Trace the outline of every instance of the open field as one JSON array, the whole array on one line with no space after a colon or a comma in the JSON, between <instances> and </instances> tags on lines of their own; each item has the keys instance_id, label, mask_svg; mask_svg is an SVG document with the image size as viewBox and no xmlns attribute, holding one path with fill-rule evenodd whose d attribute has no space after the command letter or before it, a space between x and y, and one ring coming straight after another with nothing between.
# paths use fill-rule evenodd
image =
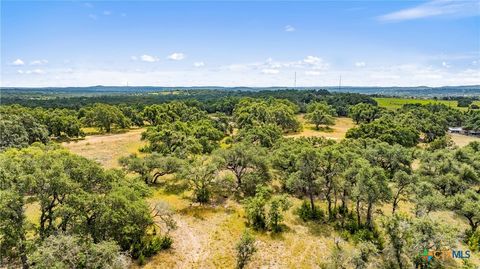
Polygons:
<instances>
[{"instance_id":1,"label":"open field","mask_svg":"<svg viewBox=\"0 0 480 269\"><path fill-rule=\"evenodd\" d=\"M347 131L351 128L355 126L351 118L341 117L336 118L335 124L328 129L324 129L316 130L313 124L308 124L304 118L304 113L297 116L298 120L302 123L303 127L303 131L299 133L291 134L287 135L287 137L302 137L322 136L329 139L340 140L344 138Z\"/></svg>"},{"instance_id":2,"label":"open field","mask_svg":"<svg viewBox=\"0 0 480 269\"><path fill-rule=\"evenodd\" d=\"M451 136L452 140L458 147L461 147L465 146L471 142L477 141L480 142L480 137L469 136L460 134L452 133L453 134L448 134Z\"/></svg>"},{"instance_id":3,"label":"open field","mask_svg":"<svg viewBox=\"0 0 480 269\"><path fill-rule=\"evenodd\" d=\"M417 103L421 104L438 103L444 104L451 107L460 109L461 110L466 110L469 108L462 107L458 107L457 105L457 101L449 100L445 100L423 99L418 99L398 98L374 98L378 103L379 106L382 107L389 109L397 109L401 107L406 104L413 104ZM480 105L480 101L475 101L472 103L479 105Z\"/></svg>"},{"instance_id":4,"label":"open field","mask_svg":"<svg viewBox=\"0 0 480 269\"><path fill-rule=\"evenodd\" d=\"M119 167L118 160L121 157L134 153L138 153L139 148L143 146L144 142L140 140L141 134L145 129L141 128L131 130L124 133L116 134L98 135L86 136L84 140L61 143L64 146L73 152L89 159L97 161L105 167L110 168L114 168Z\"/></svg>"}]
</instances>

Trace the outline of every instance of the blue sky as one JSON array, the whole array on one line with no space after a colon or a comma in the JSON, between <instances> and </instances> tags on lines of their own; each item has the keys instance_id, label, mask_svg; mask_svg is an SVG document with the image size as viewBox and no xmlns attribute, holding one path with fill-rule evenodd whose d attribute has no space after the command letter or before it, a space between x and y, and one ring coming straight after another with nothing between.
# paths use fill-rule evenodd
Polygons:
<instances>
[{"instance_id":1,"label":"blue sky","mask_svg":"<svg viewBox=\"0 0 480 269\"><path fill-rule=\"evenodd\" d=\"M425 1L301 1L290 2L262 1L249 2L217 1L213 2L193 1L32 1L8 1L1 1L1 86L78 86L101 85L144 85L177 86L211 85L226 86L292 86L296 72L298 86L320 86L337 85L341 75L343 85L362 86L428 86L480 84L480 2L443 0Z\"/></svg>"}]
</instances>

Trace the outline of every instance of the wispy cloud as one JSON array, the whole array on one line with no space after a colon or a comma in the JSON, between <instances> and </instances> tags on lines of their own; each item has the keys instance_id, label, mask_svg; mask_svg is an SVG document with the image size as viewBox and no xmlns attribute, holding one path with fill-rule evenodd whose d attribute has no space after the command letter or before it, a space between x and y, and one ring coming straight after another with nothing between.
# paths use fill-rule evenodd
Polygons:
<instances>
[{"instance_id":1,"label":"wispy cloud","mask_svg":"<svg viewBox=\"0 0 480 269\"><path fill-rule=\"evenodd\" d=\"M146 62L157 62L159 59L156 57L149 55L143 54L145 55L140 56L140 60Z\"/></svg>"},{"instance_id":2,"label":"wispy cloud","mask_svg":"<svg viewBox=\"0 0 480 269\"><path fill-rule=\"evenodd\" d=\"M405 9L386 14L378 17L379 21L390 22L395 22L418 19L437 16L450 16L459 17L472 16L476 16L480 15L479 9L480 7L480 2L476 0L459 1L455 0L434 0L429 2L410 8Z\"/></svg>"},{"instance_id":3,"label":"wispy cloud","mask_svg":"<svg viewBox=\"0 0 480 269\"><path fill-rule=\"evenodd\" d=\"M19 66L21 65L24 65L24 61L20 59L17 59L10 64L14 65Z\"/></svg>"},{"instance_id":4,"label":"wispy cloud","mask_svg":"<svg viewBox=\"0 0 480 269\"><path fill-rule=\"evenodd\" d=\"M30 62L29 64L32 65L43 65L48 63L48 61L44 59L40 60L35 60Z\"/></svg>"},{"instance_id":5,"label":"wispy cloud","mask_svg":"<svg viewBox=\"0 0 480 269\"><path fill-rule=\"evenodd\" d=\"M284 28L285 31L288 32L292 32L296 31L296 28L291 25L286 25Z\"/></svg>"},{"instance_id":6,"label":"wispy cloud","mask_svg":"<svg viewBox=\"0 0 480 269\"><path fill-rule=\"evenodd\" d=\"M40 69L35 69L33 70L17 70L17 73L20 74L34 74L41 75L47 73L44 70Z\"/></svg>"},{"instance_id":7,"label":"wispy cloud","mask_svg":"<svg viewBox=\"0 0 480 269\"><path fill-rule=\"evenodd\" d=\"M264 69L261 71L263 74L267 74L271 75L274 74L278 74L279 72L279 70L275 69Z\"/></svg>"},{"instance_id":8,"label":"wispy cloud","mask_svg":"<svg viewBox=\"0 0 480 269\"><path fill-rule=\"evenodd\" d=\"M357 67L365 67L366 65L366 63L362 61L363 62L356 62L355 65Z\"/></svg>"},{"instance_id":9,"label":"wispy cloud","mask_svg":"<svg viewBox=\"0 0 480 269\"><path fill-rule=\"evenodd\" d=\"M173 53L167 57L168 59L177 61L185 59L185 54L177 52Z\"/></svg>"},{"instance_id":10,"label":"wispy cloud","mask_svg":"<svg viewBox=\"0 0 480 269\"><path fill-rule=\"evenodd\" d=\"M196 67L201 67L205 66L205 63L203 62L195 62L193 65Z\"/></svg>"}]
</instances>

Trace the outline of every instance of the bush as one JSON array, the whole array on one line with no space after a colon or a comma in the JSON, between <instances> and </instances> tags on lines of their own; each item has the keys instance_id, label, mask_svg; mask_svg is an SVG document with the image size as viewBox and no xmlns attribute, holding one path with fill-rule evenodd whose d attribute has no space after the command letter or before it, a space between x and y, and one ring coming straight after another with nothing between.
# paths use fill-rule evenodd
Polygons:
<instances>
[{"instance_id":1,"label":"bush","mask_svg":"<svg viewBox=\"0 0 480 269\"><path fill-rule=\"evenodd\" d=\"M157 253L162 250L169 249L173 243L172 238L168 235L159 237L159 236L148 237L144 238L141 242L134 244L131 250L132 256L134 258L138 260L141 265L143 259L151 257Z\"/></svg>"},{"instance_id":2,"label":"bush","mask_svg":"<svg viewBox=\"0 0 480 269\"><path fill-rule=\"evenodd\" d=\"M257 250L255 246L255 238L247 231L245 231L242 236L236 247L237 251L237 268L242 269L245 267L250 260L253 255Z\"/></svg>"},{"instance_id":3,"label":"bush","mask_svg":"<svg viewBox=\"0 0 480 269\"><path fill-rule=\"evenodd\" d=\"M301 206L297 209L297 213L300 218L304 221L315 220L315 221L319 221L324 220L325 216L325 213L320 209L316 208L313 211L307 201L304 201Z\"/></svg>"},{"instance_id":4,"label":"bush","mask_svg":"<svg viewBox=\"0 0 480 269\"><path fill-rule=\"evenodd\" d=\"M475 232L467 231L467 235L466 233L467 238L467 242L469 246L470 250L475 251L480 251L480 229L477 229Z\"/></svg>"}]
</instances>

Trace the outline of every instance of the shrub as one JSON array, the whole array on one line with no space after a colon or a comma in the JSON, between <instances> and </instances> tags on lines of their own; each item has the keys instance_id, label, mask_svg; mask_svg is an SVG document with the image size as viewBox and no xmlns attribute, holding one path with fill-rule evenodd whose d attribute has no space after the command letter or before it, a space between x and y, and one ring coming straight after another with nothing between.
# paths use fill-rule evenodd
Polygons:
<instances>
[{"instance_id":1,"label":"shrub","mask_svg":"<svg viewBox=\"0 0 480 269\"><path fill-rule=\"evenodd\" d=\"M324 220L325 216L325 214L322 209L316 208L313 211L307 201L304 201L301 206L297 209L297 213L300 218L304 221L308 221L310 220L319 221Z\"/></svg>"},{"instance_id":2,"label":"shrub","mask_svg":"<svg viewBox=\"0 0 480 269\"><path fill-rule=\"evenodd\" d=\"M467 231L467 242L469 246L472 251L480 251L480 229L477 229L475 232Z\"/></svg>"},{"instance_id":3,"label":"shrub","mask_svg":"<svg viewBox=\"0 0 480 269\"><path fill-rule=\"evenodd\" d=\"M236 247L237 251L237 268L242 269L244 268L251 259L253 255L257 250L255 246L255 239L248 231L244 231L244 232L239 242L238 242Z\"/></svg>"}]
</instances>

